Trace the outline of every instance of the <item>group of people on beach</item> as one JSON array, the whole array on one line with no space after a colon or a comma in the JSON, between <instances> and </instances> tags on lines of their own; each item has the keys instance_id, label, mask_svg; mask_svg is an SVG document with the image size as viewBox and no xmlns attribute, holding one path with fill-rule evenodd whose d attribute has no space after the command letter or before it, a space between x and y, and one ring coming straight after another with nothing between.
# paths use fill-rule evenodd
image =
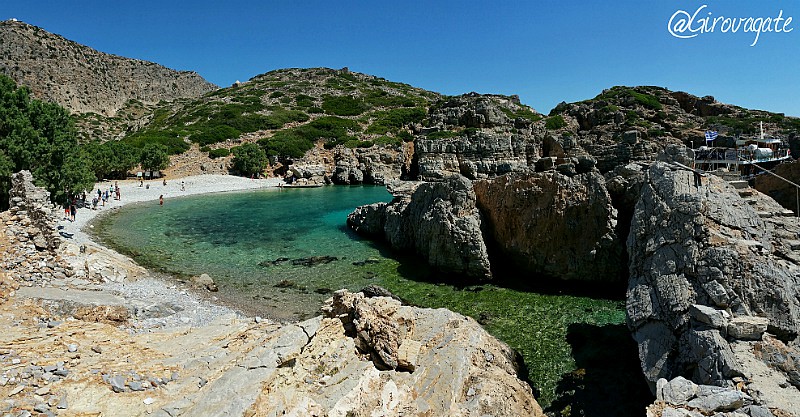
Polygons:
<instances>
[{"instance_id":1,"label":"group of people on beach","mask_svg":"<svg viewBox=\"0 0 800 417\"><path fill-rule=\"evenodd\" d=\"M91 208L96 211L99 206L104 207L110 199L121 200L121 192L118 181L106 189L101 187L96 190L96 194L92 194ZM64 220L75 221L78 206L79 207L87 207L87 198L85 191L81 196L75 195L68 199L64 206ZM159 195L159 205L164 205L164 194ZM185 182L181 181L180 187L181 191L185 191L186 187ZM168 182L163 178L162 184L166 187ZM145 184L140 180L139 188ZM146 186L148 190L151 185L148 184Z\"/></svg>"}]
</instances>

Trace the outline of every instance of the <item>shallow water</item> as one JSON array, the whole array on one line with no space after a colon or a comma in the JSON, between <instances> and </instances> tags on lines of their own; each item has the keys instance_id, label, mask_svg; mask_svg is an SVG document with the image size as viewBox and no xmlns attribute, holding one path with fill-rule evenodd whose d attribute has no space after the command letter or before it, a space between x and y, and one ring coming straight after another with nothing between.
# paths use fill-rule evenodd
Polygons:
<instances>
[{"instance_id":1,"label":"shallow water","mask_svg":"<svg viewBox=\"0 0 800 417\"><path fill-rule=\"evenodd\" d=\"M632 389L644 401L649 394L642 394L638 385L626 390L622 385L640 377L634 349L630 363L602 357L632 343L624 325L624 311L622 301L570 295L525 292L491 285L456 287L439 282L441 278L415 258L393 255L381 245L360 238L346 227L346 217L356 206L392 199L383 187L337 187L311 189L269 190L206 195L166 200L164 207L154 203L130 205L95 222L96 235L105 243L132 256L140 263L151 268L179 276L207 273L219 284L222 299L251 313L286 320L300 319L317 314L322 301L338 288L358 290L370 284L383 286L409 302L426 307L444 307L476 318L493 334L521 353L528 368L527 373L543 404L567 402L574 411L583 398L596 394L591 382L595 377L607 382L612 374L623 379L617 384L619 395L601 395L606 401L617 404L630 402ZM314 266L296 265L291 261L311 257L331 257L332 261ZM593 400L583 408L586 416L597 406ZM616 415L627 415L623 409Z\"/></svg>"}]
</instances>

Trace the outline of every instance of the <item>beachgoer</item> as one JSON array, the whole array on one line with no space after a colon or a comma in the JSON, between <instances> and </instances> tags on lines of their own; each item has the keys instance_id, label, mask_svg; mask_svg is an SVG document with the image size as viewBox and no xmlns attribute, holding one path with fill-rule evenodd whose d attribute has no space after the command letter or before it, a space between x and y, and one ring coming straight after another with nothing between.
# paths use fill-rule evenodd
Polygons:
<instances>
[{"instance_id":1,"label":"beachgoer","mask_svg":"<svg viewBox=\"0 0 800 417\"><path fill-rule=\"evenodd\" d=\"M143 187L143 180L140 179L140 183L139 187Z\"/></svg>"},{"instance_id":2,"label":"beachgoer","mask_svg":"<svg viewBox=\"0 0 800 417\"><path fill-rule=\"evenodd\" d=\"M184 181L181 181L181 191L185 191L185 185Z\"/></svg>"},{"instance_id":3,"label":"beachgoer","mask_svg":"<svg viewBox=\"0 0 800 417\"><path fill-rule=\"evenodd\" d=\"M162 205L163 207L163 201L164 203L163 196L164 195L160 195L159 200L159 205Z\"/></svg>"},{"instance_id":4,"label":"beachgoer","mask_svg":"<svg viewBox=\"0 0 800 417\"><path fill-rule=\"evenodd\" d=\"M64 220L69 220L70 214L70 209L69 202L65 202L64 205L65 212L64 216Z\"/></svg>"},{"instance_id":5,"label":"beachgoer","mask_svg":"<svg viewBox=\"0 0 800 417\"><path fill-rule=\"evenodd\" d=\"M77 211L76 204L76 200L74 199L73 198L72 203L69 208L70 212L71 221L75 222L76 212Z\"/></svg>"},{"instance_id":6,"label":"beachgoer","mask_svg":"<svg viewBox=\"0 0 800 417\"><path fill-rule=\"evenodd\" d=\"M96 197L94 197L92 201L92 206L93 210L96 210L97 208L98 202L98 198Z\"/></svg>"},{"instance_id":7,"label":"beachgoer","mask_svg":"<svg viewBox=\"0 0 800 417\"><path fill-rule=\"evenodd\" d=\"M167 183L166 179L163 179L163 186L166 186L167 184Z\"/></svg>"},{"instance_id":8,"label":"beachgoer","mask_svg":"<svg viewBox=\"0 0 800 417\"><path fill-rule=\"evenodd\" d=\"M694 183L695 187L699 187L698 188L702 186L702 182L701 175L697 170L693 171L694 175Z\"/></svg>"},{"instance_id":9,"label":"beachgoer","mask_svg":"<svg viewBox=\"0 0 800 417\"><path fill-rule=\"evenodd\" d=\"M147 185L146 183L146 189L148 189L149 191L150 186L149 182Z\"/></svg>"}]
</instances>

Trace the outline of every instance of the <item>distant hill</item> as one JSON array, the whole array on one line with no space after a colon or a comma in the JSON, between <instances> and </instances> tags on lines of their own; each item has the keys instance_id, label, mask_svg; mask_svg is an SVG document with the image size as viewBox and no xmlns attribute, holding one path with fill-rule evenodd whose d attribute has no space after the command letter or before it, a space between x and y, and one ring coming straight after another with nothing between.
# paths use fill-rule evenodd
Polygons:
<instances>
[{"instance_id":1,"label":"distant hill","mask_svg":"<svg viewBox=\"0 0 800 417\"><path fill-rule=\"evenodd\" d=\"M106 116L113 116L131 100L148 103L187 97L197 97L218 88L194 72L176 71L151 62L121 57L97 51L46 31L38 27L14 20L0 21L0 73L6 74L18 84L29 87L36 98L57 103L74 113L95 113Z\"/></svg>"}]
</instances>

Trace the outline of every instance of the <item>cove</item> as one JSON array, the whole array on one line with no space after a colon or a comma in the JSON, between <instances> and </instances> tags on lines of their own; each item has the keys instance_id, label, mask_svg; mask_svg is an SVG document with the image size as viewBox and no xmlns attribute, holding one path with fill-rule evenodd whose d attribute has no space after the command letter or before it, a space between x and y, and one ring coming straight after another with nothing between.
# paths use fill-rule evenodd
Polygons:
<instances>
[{"instance_id":1,"label":"cove","mask_svg":"<svg viewBox=\"0 0 800 417\"><path fill-rule=\"evenodd\" d=\"M558 413L567 408L585 415L639 415L650 398L639 369L637 351L624 324L624 305L623 301L559 293L545 294L490 285L454 286L412 256L396 255L380 244L360 238L346 227L346 215L359 205L391 200L391 195L382 187L331 186L313 189L264 190L194 196L166 200L162 207L155 202L128 205L94 221L94 234L102 243L130 256L145 267L181 278L206 273L215 278L221 299L249 313L282 320L300 320L317 314L321 304L336 288L358 290L370 284L383 286L409 303L425 307L446 308L475 318L492 334L522 354L526 367L521 374L528 377L542 406Z\"/></svg>"}]
</instances>

